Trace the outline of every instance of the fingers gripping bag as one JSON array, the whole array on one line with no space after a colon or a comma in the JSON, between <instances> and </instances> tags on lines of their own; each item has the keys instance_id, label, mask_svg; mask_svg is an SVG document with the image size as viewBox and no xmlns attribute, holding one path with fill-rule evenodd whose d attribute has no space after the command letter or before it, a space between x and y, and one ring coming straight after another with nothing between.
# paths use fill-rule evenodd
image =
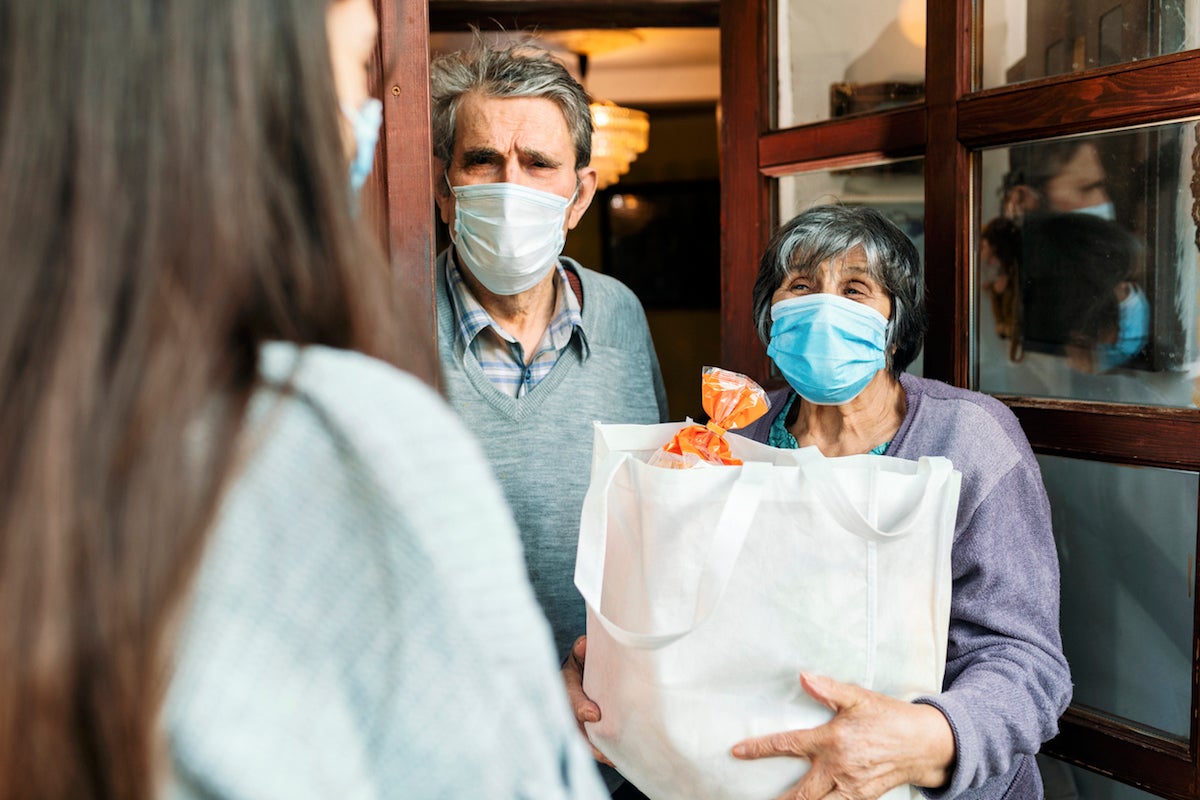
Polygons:
<instances>
[{"instance_id":1,"label":"fingers gripping bag","mask_svg":"<svg viewBox=\"0 0 1200 800\"><path fill-rule=\"evenodd\" d=\"M809 768L806 760L783 757L740 762L729 751L741 739L825 724L833 713L804 694L797 676L805 670L906 700L941 691L950 608L950 555L961 477L946 458L922 458L919 462L873 455L826 458L814 447L786 451L723 432L761 416L753 382L741 375L742 391L728 389L723 371L705 371L705 409L719 430L686 422L655 425L595 425L591 480L582 511L575 582L586 603L588 644L583 690L601 707L602 720L585 725L590 740L651 800L764 800L784 794ZM902 786L884 795L890 800L919 796L912 787Z\"/></svg>"}]
</instances>

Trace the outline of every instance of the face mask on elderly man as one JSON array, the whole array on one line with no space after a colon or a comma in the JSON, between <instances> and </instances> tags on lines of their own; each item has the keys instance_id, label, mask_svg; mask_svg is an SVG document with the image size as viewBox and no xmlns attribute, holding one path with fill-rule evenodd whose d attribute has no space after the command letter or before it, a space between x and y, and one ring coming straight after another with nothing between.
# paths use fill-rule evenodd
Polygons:
<instances>
[{"instance_id":1,"label":"face mask on elderly man","mask_svg":"<svg viewBox=\"0 0 1200 800\"><path fill-rule=\"evenodd\" d=\"M487 289L497 295L513 295L526 291L539 283L554 266L565 242L565 215L578 193L569 198L512 183L486 183L451 187L455 197L455 219L450 231L459 259Z\"/></svg>"},{"instance_id":2,"label":"face mask on elderly man","mask_svg":"<svg viewBox=\"0 0 1200 800\"><path fill-rule=\"evenodd\" d=\"M768 353L787 381L804 400L819 405L842 405L859 395L878 371L886 367L886 341L887 319L873 308L837 295L818 293L787 299L774 304L771 311L773 322Z\"/></svg>"},{"instance_id":3,"label":"face mask on elderly man","mask_svg":"<svg viewBox=\"0 0 1200 800\"><path fill-rule=\"evenodd\" d=\"M1116 217L1115 210L1115 206L1111 200L1106 202L1089 206L1071 209L1071 213L1084 214L1094 216L1107 221L1115 221Z\"/></svg>"}]
</instances>

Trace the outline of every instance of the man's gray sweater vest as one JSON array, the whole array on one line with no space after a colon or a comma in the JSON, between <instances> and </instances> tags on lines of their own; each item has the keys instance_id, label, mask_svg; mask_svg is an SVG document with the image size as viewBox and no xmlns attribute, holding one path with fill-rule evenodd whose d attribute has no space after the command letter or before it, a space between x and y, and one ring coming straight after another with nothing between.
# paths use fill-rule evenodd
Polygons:
<instances>
[{"instance_id":1,"label":"man's gray sweater vest","mask_svg":"<svg viewBox=\"0 0 1200 800\"><path fill-rule=\"evenodd\" d=\"M550 373L521 399L512 398L494 388L461 338L446 289L446 251L437 260L436 276L439 352L444 390L449 401L481 443L508 500L521 533L529 575L537 597L552 626L560 659L564 658L573 640L585 632L584 604L573 583L580 510L589 481L594 422L655 424L666 419L667 405L660 371L642 307L631 291L615 279L587 269L564 257L564 266L578 275L582 289L582 340L578 330Z\"/></svg>"}]
</instances>

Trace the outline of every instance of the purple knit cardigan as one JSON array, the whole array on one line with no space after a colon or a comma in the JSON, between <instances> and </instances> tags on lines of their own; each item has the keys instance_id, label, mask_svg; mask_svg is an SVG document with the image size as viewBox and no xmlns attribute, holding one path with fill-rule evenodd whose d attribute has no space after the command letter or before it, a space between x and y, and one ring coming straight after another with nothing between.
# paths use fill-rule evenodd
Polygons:
<instances>
[{"instance_id":1,"label":"purple knit cardigan","mask_svg":"<svg viewBox=\"0 0 1200 800\"><path fill-rule=\"evenodd\" d=\"M923 456L946 456L963 475L952 555L953 592L945 679L942 693L917 700L943 711L953 729L957 755L948 785L925 794L930 797L1041 799L1042 783L1033 757L1043 743L1057 732L1057 721L1071 699L1071 682L1059 632L1059 571L1048 502L1037 462L1012 411L992 397L903 373L900 377L907 404L905 417L885 455L913 460ZM739 433L765 443L772 422L786 403L789 388L771 393L771 412Z\"/></svg>"}]
</instances>

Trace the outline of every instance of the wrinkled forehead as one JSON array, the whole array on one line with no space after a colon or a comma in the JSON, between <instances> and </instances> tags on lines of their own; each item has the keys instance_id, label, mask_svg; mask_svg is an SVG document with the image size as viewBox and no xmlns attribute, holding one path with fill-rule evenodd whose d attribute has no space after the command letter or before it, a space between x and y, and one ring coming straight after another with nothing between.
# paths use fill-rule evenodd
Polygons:
<instances>
[{"instance_id":1,"label":"wrinkled forehead","mask_svg":"<svg viewBox=\"0 0 1200 800\"><path fill-rule=\"evenodd\" d=\"M573 143L565 114L559 105L551 98L536 96L499 97L475 91L464 95L458 109L455 126L456 146L510 146L515 142L521 142L539 149L573 150Z\"/></svg>"},{"instance_id":2,"label":"wrinkled forehead","mask_svg":"<svg viewBox=\"0 0 1200 800\"><path fill-rule=\"evenodd\" d=\"M815 248L803 253L799 248L791 254L790 265L787 274L791 276L811 276L823 271L832 271L845 274L864 273L874 277L877 270L873 269L865 246L859 242L848 247L840 246L835 247Z\"/></svg>"}]
</instances>

